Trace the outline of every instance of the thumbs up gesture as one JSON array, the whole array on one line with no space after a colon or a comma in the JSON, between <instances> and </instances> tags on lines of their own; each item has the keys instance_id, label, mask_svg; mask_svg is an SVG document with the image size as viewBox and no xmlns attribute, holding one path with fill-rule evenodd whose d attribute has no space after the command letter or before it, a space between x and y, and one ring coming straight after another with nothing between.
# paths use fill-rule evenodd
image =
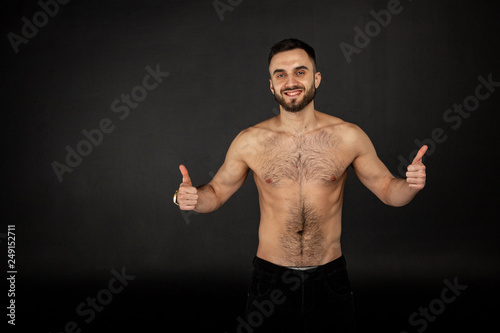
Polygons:
<instances>
[{"instance_id":1,"label":"thumbs up gesture","mask_svg":"<svg viewBox=\"0 0 500 333\"><path fill-rule=\"evenodd\" d=\"M407 167L406 180L409 185L409 187L418 190L420 190L424 188L426 180L426 171L425 173L426 168L424 164L422 163L422 159L424 155L428 148L428 146L424 145L420 149L411 164Z\"/></svg>"},{"instance_id":2,"label":"thumbs up gesture","mask_svg":"<svg viewBox=\"0 0 500 333\"><path fill-rule=\"evenodd\" d=\"M176 193L174 200L179 206L181 210L195 210L198 200L197 188L192 186L191 180L189 176L187 168L184 165L180 165L179 168L182 175L182 182L179 187L178 191Z\"/></svg>"}]
</instances>

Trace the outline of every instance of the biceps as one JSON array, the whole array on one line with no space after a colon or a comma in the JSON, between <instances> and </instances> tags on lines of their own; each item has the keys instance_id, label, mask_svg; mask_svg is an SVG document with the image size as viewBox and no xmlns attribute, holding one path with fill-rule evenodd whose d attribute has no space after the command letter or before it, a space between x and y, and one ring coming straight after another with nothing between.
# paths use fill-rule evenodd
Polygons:
<instances>
[{"instance_id":1,"label":"biceps","mask_svg":"<svg viewBox=\"0 0 500 333\"><path fill-rule=\"evenodd\" d=\"M225 161L214 177L210 183L214 190L221 203L223 203L228 200L230 196L236 192L243 184L248 174L249 170L248 166L244 162L236 161Z\"/></svg>"},{"instance_id":2,"label":"biceps","mask_svg":"<svg viewBox=\"0 0 500 333\"><path fill-rule=\"evenodd\" d=\"M357 176L364 185L378 197L382 198L387 191L391 181L394 177L383 163L378 157L375 152L371 152L357 158L353 163L354 170Z\"/></svg>"}]
</instances>

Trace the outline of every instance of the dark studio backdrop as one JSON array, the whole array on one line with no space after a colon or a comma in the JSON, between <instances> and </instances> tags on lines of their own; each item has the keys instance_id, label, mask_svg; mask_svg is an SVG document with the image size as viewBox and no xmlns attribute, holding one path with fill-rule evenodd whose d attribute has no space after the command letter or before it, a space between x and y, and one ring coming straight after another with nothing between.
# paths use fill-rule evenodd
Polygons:
<instances>
[{"instance_id":1,"label":"dark studio backdrop","mask_svg":"<svg viewBox=\"0 0 500 333\"><path fill-rule=\"evenodd\" d=\"M428 172L427 187L408 205L399 209L385 206L349 171L344 200L342 243L354 292L360 331L383 330L387 332L449 332L467 328L491 327L497 313L499 268L498 221L498 133L500 94L500 25L494 1L249 1L226 0L172 1L71 1L37 0L2 3L2 92L4 201L0 243L4 282L2 291L3 325L13 332L35 327L37 332L118 332L126 329L198 332L236 332L246 296L257 239L259 215L257 193L251 174L244 185L220 210L208 215L181 212L171 199L182 179L177 165L185 163L195 186L207 183L217 171L233 138L242 130L275 115L278 107L269 90L267 63L268 48L283 38L296 37L314 46L323 80L316 98L316 109L358 125L370 136L382 161L398 176L422 144L431 147L424 160ZM15 326L7 323L12 313L12 299L15 303ZM15 234L15 252L7 252Z\"/></svg>"}]
</instances>

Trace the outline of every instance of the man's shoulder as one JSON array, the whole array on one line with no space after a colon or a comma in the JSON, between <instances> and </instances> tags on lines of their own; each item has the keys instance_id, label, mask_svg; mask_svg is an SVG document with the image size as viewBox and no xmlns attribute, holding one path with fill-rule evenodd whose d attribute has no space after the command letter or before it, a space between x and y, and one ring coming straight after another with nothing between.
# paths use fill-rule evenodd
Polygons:
<instances>
[{"instance_id":1,"label":"man's shoulder","mask_svg":"<svg viewBox=\"0 0 500 333\"><path fill-rule=\"evenodd\" d=\"M337 117L323 113L318 113L321 120L322 125L321 127L328 131L332 132L336 135L340 135L344 139L354 139L362 133L361 128L357 125L353 123L348 122L338 117Z\"/></svg>"},{"instance_id":2,"label":"man's shoulder","mask_svg":"<svg viewBox=\"0 0 500 333\"><path fill-rule=\"evenodd\" d=\"M340 139L342 143L342 147L357 156L359 152L364 151L371 146L371 142L369 138L363 130L356 124L345 121L339 118L327 115L328 116L329 124L326 128L332 135Z\"/></svg>"},{"instance_id":3,"label":"man's shoulder","mask_svg":"<svg viewBox=\"0 0 500 333\"><path fill-rule=\"evenodd\" d=\"M250 145L261 141L265 138L268 138L273 132L270 127L270 119L261 122L257 124L242 130L235 138L232 144L240 148L244 148Z\"/></svg>"},{"instance_id":4,"label":"man's shoulder","mask_svg":"<svg viewBox=\"0 0 500 333\"><path fill-rule=\"evenodd\" d=\"M237 137L239 137L243 140L253 140L269 134L273 133L273 130L271 128L271 122L273 118L271 118L263 121L245 129L240 132Z\"/></svg>"}]
</instances>

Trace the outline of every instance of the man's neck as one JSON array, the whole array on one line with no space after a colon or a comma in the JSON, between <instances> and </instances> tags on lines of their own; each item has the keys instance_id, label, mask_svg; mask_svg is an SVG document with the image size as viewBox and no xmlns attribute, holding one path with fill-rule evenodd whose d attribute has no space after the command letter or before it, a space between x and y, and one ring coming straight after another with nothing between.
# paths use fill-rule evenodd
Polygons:
<instances>
[{"instance_id":1,"label":"man's neck","mask_svg":"<svg viewBox=\"0 0 500 333\"><path fill-rule=\"evenodd\" d=\"M277 126L280 130L294 134L299 134L315 129L317 125L317 121L316 112L314 108L314 103L312 102L302 110L295 112L291 112L284 110L282 106L280 106L280 113L277 118Z\"/></svg>"}]
</instances>

